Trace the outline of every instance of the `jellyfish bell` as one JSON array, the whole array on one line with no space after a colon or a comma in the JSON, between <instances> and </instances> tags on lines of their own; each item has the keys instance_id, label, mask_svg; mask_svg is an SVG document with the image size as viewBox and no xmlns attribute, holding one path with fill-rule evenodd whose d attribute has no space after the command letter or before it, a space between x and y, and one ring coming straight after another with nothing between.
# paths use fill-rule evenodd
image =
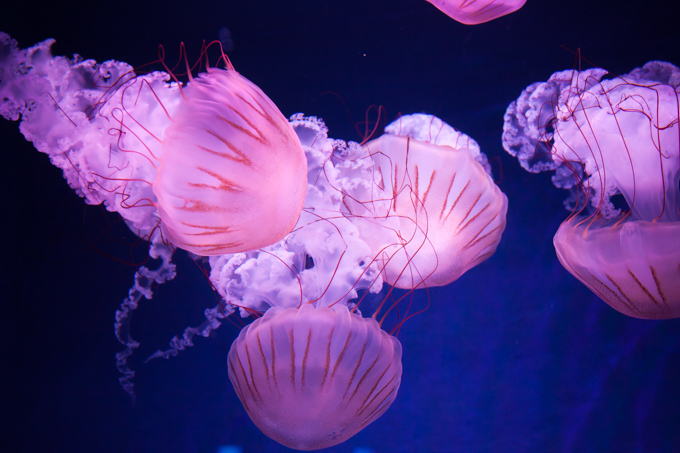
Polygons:
<instances>
[{"instance_id":1,"label":"jellyfish bell","mask_svg":"<svg viewBox=\"0 0 680 453\"><path fill-rule=\"evenodd\" d=\"M653 222L641 220L624 221L618 224L599 218L593 223L575 216L563 223L559 228L554 238L554 245L561 264L573 275L613 308L622 313L632 317L646 319L667 319L680 317L680 247L678 243L680 236L680 222Z\"/></svg>"},{"instance_id":2,"label":"jellyfish bell","mask_svg":"<svg viewBox=\"0 0 680 453\"><path fill-rule=\"evenodd\" d=\"M304 303L300 308L272 308L263 316L244 328L232 345L228 357L229 377L250 418L267 436L288 447L300 450L315 450L330 447L348 439L378 418L387 410L396 397L401 379L401 346L398 340L381 329L375 319L362 317L349 311L345 305L337 304L330 307L316 307Z\"/></svg>"},{"instance_id":3,"label":"jellyfish bell","mask_svg":"<svg viewBox=\"0 0 680 453\"><path fill-rule=\"evenodd\" d=\"M525 167L532 168L531 161L536 162L535 170L555 169L554 184L572 190L571 205L576 212L560 226L554 240L557 255L563 266L613 308L629 316L648 319L664 319L680 317L680 172L680 127L678 123L680 99L680 69L669 63L653 61L622 76L604 79L605 70L567 71L554 74L548 82L533 84L507 109L503 140L505 149L518 156Z\"/></svg>"},{"instance_id":4,"label":"jellyfish bell","mask_svg":"<svg viewBox=\"0 0 680 453\"><path fill-rule=\"evenodd\" d=\"M519 10L526 2L526 0L426 0L453 19L461 23L468 25L474 25L484 23L506 15Z\"/></svg>"},{"instance_id":5,"label":"jellyfish bell","mask_svg":"<svg viewBox=\"0 0 680 453\"><path fill-rule=\"evenodd\" d=\"M286 119L272 101L255 85L232 69L226 70L213 68L191 80L183 91L183 99L163 137L163 151L153 188L163 231L174 245L200 255L217 255L256 249L277 242L290 232L297 221L303 205L307 183L307 162L299 139Z\"/></svg>"},{"instance_id":6,"label":"jellyfish bell","mask_svg":"<svg viewBox=\"0 0 680 453\"><path fill-rule=\"evenodd\" d=\"M359 225L382 265L384 282L399 288L410 289L426 286L443 286L459 278L462 274L490 257L496 249L505 227L507 200L485 169L486 161L475 141L433 116L417 114L404 116L387 127L387 133L364 145L373 160L375 182L370 194L353 192L347 204L355 222Z\"/></svg>"}]
</instances>

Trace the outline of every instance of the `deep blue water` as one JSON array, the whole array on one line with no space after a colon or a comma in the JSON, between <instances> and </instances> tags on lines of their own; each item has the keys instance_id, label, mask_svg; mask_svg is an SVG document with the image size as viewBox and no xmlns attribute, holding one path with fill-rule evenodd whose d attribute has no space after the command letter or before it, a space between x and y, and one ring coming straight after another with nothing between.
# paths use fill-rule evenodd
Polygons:
<instances>
[{"instance_id":1,"label":"deep blue water","mask_svg":"<svg viewBox=\"0 0 680 453\"><path fill-rule=\"evenodd\" d=\"M404 374L398 399L384 416L334 451L415 452L680 452L680 320L646 321L627 318L609 308L561 267L552 247L552 236L568 213L561 207L565 194L552 187L548 175L528 175L501 148L502 115L506 107L529 83L545 79L554 71L595 64L621 74L656 58L680 64L680 30L670 2L572 0L568 2L529 0L522 11L474 28L455 23L423 0L372 1L212 2L208 5L170 1L150 7L139 2L91 3L26 2L0 14L0 27L26 47L49 37L56 38L55 55L78 54L101 61L113 58L138 66L155 59L161 43L172 60L181 40L196 54L202 40L216 40L220 27L229 27L235 48L229 55L238 70L262 88L287 115L300 111L325 118L332 137L359 141L354 127L371 105L383 105L389 121L401 113L433 113L476 139L490 158L509 203L507 230L495 256L447 287L430 290L430 310L407 321L398 335L404 349ZM227 453L219 447L233 444L246 452L286 450L266 437L250 422L227 379L226 354L240 327L227 323L215 334L173 360L139 361L188 325L200 322L203 310L216 302L203 275L185 254L176 255L180 274L137 311L132 334L143 343L136 365L137 402L134 408L118 384L114 356L121 348L113 334L114 312L130 287L135 268L127 264L143 256L143 246L131 248L132 235L115 222L110 237L105 223L117 220L97 207L86 207L44 157L23 140L15 124L1 121L0 136L3 157L0 262L1 392L0 452L188 452ZM584 60L573 57L580 48Z\"/></svg>"}]
</instances>

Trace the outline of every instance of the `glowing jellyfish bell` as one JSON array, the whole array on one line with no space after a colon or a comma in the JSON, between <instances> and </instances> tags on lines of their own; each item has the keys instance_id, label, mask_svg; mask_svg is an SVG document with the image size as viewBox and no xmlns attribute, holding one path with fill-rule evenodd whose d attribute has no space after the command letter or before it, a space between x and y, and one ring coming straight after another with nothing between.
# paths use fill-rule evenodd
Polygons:
<instances>
[{"instance_id":1,"label":"glowing jellyfish bell","mask_svg":"<svg viewBox=\"0 0 680 453\"><path fill-rule=\"evenodd\" d=\"M427 286L443 286L459 278L462 274L487 259L495 252L506 224L507 199L490 176L486 158L474 140L432 115L415 114L403 116L385 128L386 134L364 145L373 160L375 183L364 192L352 191L347 203L355 221L360 225L382 265L384 282L399 288L412 289Z\"/></svg>"},{"instance_id":2,"label":"glowing jellyfish bell","mask_svg":"<svg viewBox=\"0 0 680 453\"><path fill-rule=\"evenodd\" d=\"M526 0L426 0L453 19L461 23L469 25L474 25L487 22L519 10L526 2Z\"/></svg>"},{"instance_id":3,"label":"glowing jellyfish bell","mask_svg":"<svg viewBox=\"0 0 680 453\"><path fill-rule=\"evenodd\" d=\"M297 222L305 197L307 165L300 141L287 120L272 101L256 86L231 68L225 70L213 68L191 80L183 91L183 98L164 134L162 156L153 187L163 231L174 245L200 255L213 255L251 250L275 243L284 237Z\"/></svg>"},{"instance_id":4,"label":"glowing jellyfish bell","mask_svg":"<svg viewBox=\"0 0 680 453\"><path fill-rule=\"evenodd\" d=\"M229 376L240 399L253 422L269 437L286 446L301 450L317 450L335 445L348 439L383 414L396 397L401 377L401 346L398 340L381 329L373 318L364 318L350 311L342 304L317 308L305 303L301 308L271 308L265 315L243 329L231 348L228 356Z\"/></svg>"},{"instance_id":5,"label":"glowing jellyfish bell","mask_svg":"<svg viewBox=\"0 0 680 453\"><path fill-rule=\"evenodd\" d=\"M555 169L554 184L572 190L572 198L568 201L575 211L559 228L553 240L558 257L565 268L611 306L626 315L638 318L663 319L680 317L680 127L678 123L680 99L680 69L669 63L653 61L623 76L600 80L607 72L601 69L555 72L548 82L532 84L506 111L503 141L505 149L519 158L523 166L531 171Z\"/></svg>"}]
</instances>

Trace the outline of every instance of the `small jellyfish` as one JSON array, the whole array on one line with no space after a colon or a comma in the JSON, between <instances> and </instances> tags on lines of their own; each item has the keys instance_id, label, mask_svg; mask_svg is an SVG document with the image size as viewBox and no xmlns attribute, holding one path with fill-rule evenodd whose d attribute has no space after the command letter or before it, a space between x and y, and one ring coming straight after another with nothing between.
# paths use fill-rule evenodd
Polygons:
<instances>
[{"instance_id":1,"label":"small jellyfish","mask_svg":"<svg viewBox=\"0 0 680 453\"><path fill-rule=\"evenodd\" d=\"M398 340L381 329L375 320L352 313L342 304L316 308L309 304L304 304L299 308L271 308L263 316L244 328L232 345L228 355L229 377L244 407L252 420L267 436L288 447L300 450L315 450L330 447L348 439L382 415L396 398L401 379L401 346Z\"/></svg>"},{"instance_id":2,"label":"small jellyfish","mask_svg":"<svg viewBox=\"0 0 680 453\"><path fill-rule=\"evenodd\" d=\"M554 238L558 258L565 268L613 308L629 316L648 319L664 319L680 317L680 183L680 127L678 123L680 99L680 69L669 63L653 61L625 75L603 79L607 72L599 68L582 71L566 71L555 73L546 83L534 83L506 111L503 139L505 150L518 157L528 171L555 170L554 183L573 192L566 204L575 211L559 228Z\"/></svg>"},{"instance_id":3,"label":"small jellyfish","mask_svg":"<svg viewBox=\"0 0 680 453\"><path fill-rule=\"evenodd\" d=\"M487 22L519 10L526 2L526 0L426 0L453 19L461 23L469 25L474 25Z\"/></svg>"},{"instance_id":4,"label":"small jellyfish","mask_svg":"<svg viewBox=\"0 0 680 453\"><path fill-rule=\"evenodd\" d=\"M487 259L495 252L506 224L507 198L496 185L488 172L488 165L476 142L432 115L415 114L403 116L385 128L386 134L364 145L373 160L374 184L366 189L351 191L347 204L355 222L360 225L383 267L384 282L399 288L410 289L426 286L444 286L459 278L462 274Z\"/></svg>"}]
</instances>

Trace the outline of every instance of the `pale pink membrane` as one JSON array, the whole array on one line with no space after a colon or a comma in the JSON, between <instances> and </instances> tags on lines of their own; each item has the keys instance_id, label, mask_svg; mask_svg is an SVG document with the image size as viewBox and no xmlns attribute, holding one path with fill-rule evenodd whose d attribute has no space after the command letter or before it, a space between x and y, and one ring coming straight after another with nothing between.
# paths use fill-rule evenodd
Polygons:
<instances>
[{"instance_id":1,"label":"pale pink membrane","mask_svg":"<svg viewBox=\"0 0 680 453\"><path fill-rule=\"evenodd\" d=\"M426 0L453 19L464 24L473 25L484 23L506 15L516 11L522 7L526 2L526 0Z\"/></svg>"},{"instance_id":2,"label":"pale pink membrane","mask_svg":"<svg viewBox=\"0 0 680 453\"><path fill-rule=\"evenodd\" d=\"M210 281L228 305L243 307L240 314L246 318L254 311L263 312L273 307L297 307L302 303L313 303L317 306L329 306L336 303L347 304L357 297L357 291L367 289L377 294L383 286L379 268L361 230L343 212L343 192L346 188L367 184L370 180L370 158L358 144L327 137L328 130L320 119L296 114L290 121L300 138L308 161L308 183L304 208L294 229L282 240L263 249L210 257ZM343 159L333 159L342 155Z\"/></svg>"},{"instance_id":3,"label":"pale pink membrane","mask_svg":"<svg viewBox=\"0 0 680 453\"><path fill-rule=\"evenodd\" d=\"M163 231L174 245L200 255L215 255L251 250L275 243L291 231L298 219L305 197L307 165L300 141L286 119L272 101L255 85L233 70L211 69L192 80L183 91L183 101L165 132L163 140L163 155L153 187Z\"/></svg>"},{"instance_id":4,"label":"pale pink membrane","mask_svg":"<svg viewBox=\"0 0 680 453\"><path fill-rule=\"evenodd\" d=\"M641 220L623 222L615 227L609 222L596 222L591 224L578 217L573 217L561 225L553 240L559 260L566 269L612 307L620 312L632 317L647 319L666 319L680 317L680 222L652 222Z\"/></svg>"},{"instance_id":5,"label":"pale pink membrane","mask_svg":"<svg viewBox=\"0 0 680 453\"><path fill-rule=\"evenodd\" d=\"M311 304L305 304L300 308L272 308L263 316L244 328L230 349L228 358L229 376L240 399L253 422L269 437L288 447L300 450L315 450L329 447L343 442L381 416L396 398L401 378L401 346L398 340L380 329L376 321L350 312L346 306L339 304L329 307L314 308Z\"/></svg>"},{"instance_id":6,"label":"pale pink membrane","mask_svg":"<svg viewBox=\"0 0 680 453\"><path fill-rule=\"evenodd\" d=\"M584 211L595 211L590 215L574 215L561 225L554 239L557 255L564 267L615 309L636 318L663 319L680 317L680 131L678 120L680 69L665 62L649 62L644 66L620 77L602 80L605 70L565 71L554 74L548 82L533 84L507 109L503 136L504 148L519 158L525 168L535 171L557 169L553 181L558 187L571 188L574 193L568 204ZM626 200L623 212L610 200L614 195Z\"/></svg>"},{"instance_id":7,"label":"pale pink membrane","mask_svg":"<svg viewBox=\"0 0 680 453\"><path fill-rule=\"evenodd\" d=\"M443 286L457 279L464 273L490 257L496 250L506 223L507 199L487 172L486 158L480 151L476 142L434 116L418 114L403 116L385 129L388 133L364 145L373 159L374 183L370 188L350 191L346 203L360 229L382 266L384 282L400 288L412 289L424 286Z\"/></svg>"}]
</instances>

